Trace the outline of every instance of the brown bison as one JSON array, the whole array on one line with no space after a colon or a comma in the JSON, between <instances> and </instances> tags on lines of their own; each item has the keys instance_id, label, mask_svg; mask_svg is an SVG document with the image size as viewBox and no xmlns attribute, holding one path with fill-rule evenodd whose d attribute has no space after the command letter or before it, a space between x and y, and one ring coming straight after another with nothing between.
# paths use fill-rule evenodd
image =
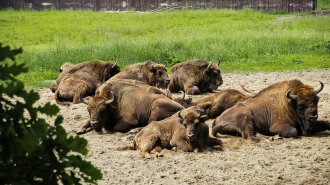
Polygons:
<instances>
[{"instance_id":1,"label":"brown bison","mask_svg":"<svg viewBox=\"0 0 330 185\"><path fill-rule=\"evenodd\" d=\"M237 90L233 89L227 89L222 91L221 91L211 96L207 97L201 99L196 102L192 102L192 98L185 99L185 95L183 91L181 91L182 93L182 97L178 98L174 98L174 102L175 101L179 103L185 107L196 106L203 110L208 117L210 119L214 119L227 109L235 105L236 103L244 101L252 97L248 95L246 95Z\"/></svg>"},{"instance_id":2,"label":"brown bison","mask_svg":"<svg viewBox=\"0 0 330 185\"><path fill-rule=\"evenodd\" d=\"M195 105L205 111L206 115L211 119L215 118L221 114L226 110L233 106L238 102L242 102L252 97L247 95L246 95L237 90L233 89L227 89L216 93L215 95L198 100L194 105Z\"/></svg>"},{"instance_id":3,"label":"brown bison","mask_svg":"<svg viewBox=\"0 0 330 185\"><path fill-rule=\"evenodd\" d=\"M115 79L132 79L144 82L148 84L148 85L155 86L161 88L166 88L168 84L170 81L168 75L166 71L165 65L160 64L156 64L151 61L146 61L146 62L134 64L127 67L119 73L112 78Z\"/></svg>"},{"instance_id":4,"label":"brown bison","mask_svg":"<svg viewBox=\"0 0 330 185\"><path fill-rule=\"evenodd\" d=\"M120 80L115 80L110 83L104 85L99 89L99 93L89 101L83 99L82 101L88 105L88 111L90 115L90 119L78 134L84 133L90 127L97 131L101 131L102 127L110 130L122 132L126 132L133 128L144 126L153 121L157 120L161 120L170 116L176 112L184 108L184 107L160 93L155 93L155 91L147 88Z\"/></svg>"},{"instance_id":5,"label":"brown bison","mask_svg":"<svg viewBox=\"0 0 330 185\"><path fill-rule=\"evenodd\" d=\"M209 135L209 128L204 122L207 118L198 107L192 107L182 110L168 118L160 121L155 121L151 123L140 131L136 136L133 142L133 147L128 147L118 148L117 150L135 149L139 149L142 157L151 158L150 153L156 153L160 152L162 148L166 148L170 149L174 147L180 151L189 152L201 150L208 146L222 145L221 140L216 138L211 138Z\"/></svg>"},{"instance_id":6,"label":"brown bison","mask_svg":"<svg viewBox=\"0 0 330 185\"><path fill-rule=\"evenodd\" d=\"M80 93L83 97L91 95L94 95L96 89L111 77L119 72L120 70L119 66L115 63L111 62L95 61L90 62L86 62L78 64L74 66L68 66L61 72L59 77L56 81L56 84L49 88L55 93L55 99L58 104L63 105L70 105L72 101L72 103L80 103Z\"/></svg>"},{"instance_id":7,"label":"brown bison","mask_svg":"<svg viewBox=\"0 0 330 185\"><path fill-rule=\"evenodd\" d=\"M212 63L202 60L197 60L193 61L189 61L176 64L172 67L170 75L170 79L169 90L172 92L177 92L181 90L188 94L199 94L207 92L212 92L212 90L215 90L223 83L219 67Z\"/></svg>"},{"instance_id":8,"label":"brown bison","mask_svg":"<svg viewBox=\"0 0 330 185\"><path fill-rule=\"evenodd\" d=\"M256 132L267 135L273 135L278 134L283 137L295 137L299 135L309 135L312 129L314 123L318 118L317 105L319 99L317 95L323 88L323 83L321 83L321 87L315 90L310 86L304 84L300 81L296 79L295 80L285 81L276 83L264 89L254 96L242 103L238 103L233 107L227 110L214 121L212 128L213 136L217 133L226 134L238 134L245 138L255 141L261 140L255 136Z\"/></svg>"}]
</instances>

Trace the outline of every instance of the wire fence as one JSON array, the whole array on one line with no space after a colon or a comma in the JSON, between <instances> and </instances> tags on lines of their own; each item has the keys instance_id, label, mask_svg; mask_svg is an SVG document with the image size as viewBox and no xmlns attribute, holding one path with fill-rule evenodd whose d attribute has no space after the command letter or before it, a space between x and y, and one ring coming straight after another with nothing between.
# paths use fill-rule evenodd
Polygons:
<instances>
[{"instance_id":1,"label":"wire fence","mask_svg":"<svg viewBox=\"0 0 330 185\"><path fill-rule=\"evenodd\" d=\"M97 11L158 11L184 9L211 9L215 8L220 9L242 9L246 8L269 12L279 11L296 12L316 10L317 0L0 0L0 9L12 8L15 9L29 9L36 10L51 9L51 8L60 10L65 9L85 9Z\"/></svg>"}]
</instances>

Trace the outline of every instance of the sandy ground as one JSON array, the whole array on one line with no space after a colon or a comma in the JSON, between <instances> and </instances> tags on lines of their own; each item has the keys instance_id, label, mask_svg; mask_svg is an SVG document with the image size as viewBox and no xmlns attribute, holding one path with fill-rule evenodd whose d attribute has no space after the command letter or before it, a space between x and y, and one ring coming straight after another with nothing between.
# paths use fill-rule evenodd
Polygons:
<instances>
[{"instance_id":1,"label":"sandy ground","mask_svg":"<svg viewBox=\"0 0 330 185\"><path fill-rule=\"evenodd\" d=\"M103 171L103 179L99 181L99 184L220 184L330 184L330 130L311 137L305 137L285 139L276 138L262 141L257 143L232 136L221 136L225 146L223 151L209 149L200 153L180 153L167 150L163 150L164 157L153 159L144 159L139 156L138 151L113 151L109 148L130 145L134 136L126 133L108 133L98 134L92 131L82 136L87 139L89 152L86 158ZM318 81L322 81L325 86L323 90L319 95L319 120L325 120L330 121L330 70L322 70L278 73L280 72L247 74L239 73L228 73L222 74L224 83L219 89L233 88L241 90L239 83L256 92L275 82L296 78L315 87L319 86ZM88 114L85 104L76 104L69 107L61 107L60 114L64 116L64 128L69 132L78 131L88 118ZM40 105L50 101L54 104L53 95L47 87L38 90L41 95ZM196 96L190 96L195 100L212 94ZM212 120L206 122L211 125Z\"/></svg>"}]
</instances>

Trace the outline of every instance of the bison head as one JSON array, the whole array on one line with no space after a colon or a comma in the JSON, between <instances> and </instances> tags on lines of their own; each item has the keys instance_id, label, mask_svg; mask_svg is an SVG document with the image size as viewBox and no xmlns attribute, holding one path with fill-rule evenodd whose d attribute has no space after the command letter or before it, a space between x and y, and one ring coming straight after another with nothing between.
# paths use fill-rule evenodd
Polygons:
<instances>
[{"instance_id":1,"label":"bison head","mask_svg":"<svg viewBox=\"0 0 330 185\"><path fill-rule=\"evenodd\" d=\"M179 111L178 116L180 120L180 122L184 127L186 130L186 138L189 142L193 142L196 141L197 138L200 130L201 124L202 123L207 119L207 115L203 115L202 109L201 111L198 107L194 107L186 109L185 114L183 117L181 114L182 110Z\"/></svg>"},{"instance_id":2,"label":"bison head","mask_svg":"<svg viewBox=\"0 0 330 185\"><path fill-rule=\"evenodd\" d=\"M317 89L315 91L312 87L305 85L304 85L295 89L294 93L291 93L292 89L289 89L286 93L287 98L291 99L289 106L293 107L299 119L302 120L302 129L303 135L308 135L312 128L312 124L311 123L316 121L318 117L318 112L317 107L319 99L320 98L316 95L320 92L321 92L324 86L322 82L320 82L321 86Z\"/></svg>"},{"instance_id":3,"label":"bison head","mask_svg":"<svg viewBox=\"0 0 330 185\"><path fill-rule=\"evenodd\" d=\"M157 64L157 65L152 64L150 67L149 72L150 70L149 79L149 80L154 82L154 86L155 85L160 88L166 88L170 81L169 77L167 73L167 71L164 65Z\"/></svg>"},{"instance_id":4,"label":"bison head","mask_svg":"<svg viewBox=\"0 0 330 185\"><path fill-rule=\"evenodd\" d=\"M119 62L114 63L112 62L111 62L106 63L108 64L103 73L104 73L103 76L103 77L102 81L104 82L111 78L113 76L120 72L120 68L117 63Z\"/></svg>"},{"instance_id":5,"label":"bison head","mask_svg":"<svg viewBox=\"0 0 330 185\"><path fill-rule=\"evenodd\" d=\"M219 86L223 84L223 82L221 74L219 67L214 64L211 62L207 67L205 70L205 74L207 81L209 85L209 89L212 90L216 90L218 87Z\"/></svg>"},{"instance_id":6,"label":"bison head","mask_svg":"<svg viewBox=\"0 0 330 185\"><path fill-rule=\"evenodd\" d=\"M100 96L96 96L90 100L86 100L81 97L81 101L86 104L89 106L87 107L90 117L90 124L91 126L94 130L99 132L108 120L108 116L110 107L109 107L114 100L114 96L112 91L109 92L112 94L112 98L107 98L107 96L102 96L102 93Z\"/></svg>"}]
</instances>

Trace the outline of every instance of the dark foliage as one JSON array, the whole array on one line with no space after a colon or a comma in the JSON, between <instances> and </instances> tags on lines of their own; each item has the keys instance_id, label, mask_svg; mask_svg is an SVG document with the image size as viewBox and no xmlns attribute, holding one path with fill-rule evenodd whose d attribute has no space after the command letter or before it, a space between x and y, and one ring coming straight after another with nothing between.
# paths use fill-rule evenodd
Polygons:
<instances>
[{"instance_id":1,"label":"dark foliage","mask_svg":"<svg viewBox=\"0 0 330 185\"><path fill-rule=\"evenodd\" d=\"M83 182L96 183L98 179L102 178L102 173L89 162L83 160L82 156L87 154L87 140L76 136L69 136L61 125L63 117L57 115L59 111L58 107L49 103L43 106L34 106L34 104L39 98L38 92L24 90L24 84L15 78L17 75L27 72L28 69L21 64L15 62L15 55L22 53L22 49L16 49L12 50L8 47L3 47L0 42L0 144L0 180L1 184L79 184ZM39 117L40 114L51 116L57 116L54 124L50 124L46 123L45 119Z\"/></svg>"}]
</instances>

